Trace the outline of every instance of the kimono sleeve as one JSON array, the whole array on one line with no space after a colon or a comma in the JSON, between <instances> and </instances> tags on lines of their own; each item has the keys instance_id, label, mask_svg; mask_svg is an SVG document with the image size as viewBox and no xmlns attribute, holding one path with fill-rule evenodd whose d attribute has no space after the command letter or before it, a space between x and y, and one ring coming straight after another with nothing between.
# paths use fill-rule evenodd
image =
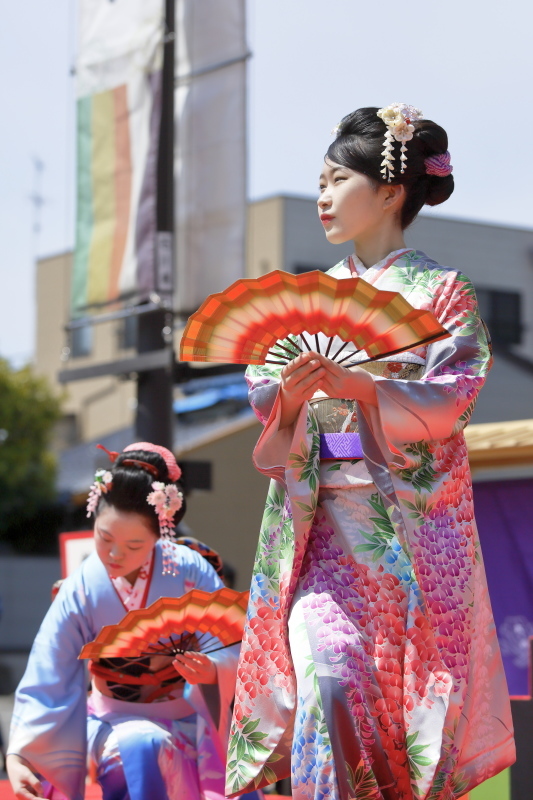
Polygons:
<instances>
[{"instance_id":1,"label":"kimono sleeve","mask_svg":"<svg viewBox=\"0 0 533 800\"><path fill-rule=\"evenodd\" d=\"M460 273L450 272L443 281L433 307L434 312L441 323L451 333L451 337L428 346L425 372L421 380L407 381L376 377L375 381L378 404L378 409L367 404L360 404L374 432L379 426L392 453L408 443L446 439L457 433L466 425L472 414L479 390L483 385L492 363L485 327L479 315L474 289L470 281Z\"/></svg>"},{"instance_id":2,"label":"kimono sleeve","mask_svg":"<svg viewBox=\"0 0 533 800\"><path fill-rule=\"evenodd\" d=\"M78 658L82 646L92 638L84 614L85 598L81 581L77 583L70 579L64 583L49 610L34 641L25 673L16 692L8 752L24 757L37 772L73 800L82 800L86 768L86 718L87 684L84 665Z\"/></svg>"},{"instance_id":3,"label":"kimono sleeve","mask_svg":"<svg viewBox=\"0 0 533 800\"><path fill-rule=\"evenodd\" d=\"M280 383L280 377L281 367L276 367L272 369L267 365L263 366L258 366L254 365L247 368L245 376L249 389L249 401L251 406L262 425L266 425L276 401L278 394Z\"/></svg>"},{"instance_id":4,"label":"kimono sleeve","mask_svg":"<svg viewBox=\"0 0 533 800\"><path fill-rule=\"evenodd\" d=\"M217 670L218 693L215 687L201 685L195 689L190 689L184 694L194 703L194 693L201 691L210 713L222 738L226 737L229 729L230 712L235 690L237 664L240 647L238 644L231 647L217 649L208 653L211 660L215 663ZM223 587L223 583L211 565L197 553L189 550L191 559L186 569L186 581L194 582L195 588L211 592ZM205 642L207 649L211 645L218 648L220 644L214 637L211 641Z\"/></svg>"}]
</instances>

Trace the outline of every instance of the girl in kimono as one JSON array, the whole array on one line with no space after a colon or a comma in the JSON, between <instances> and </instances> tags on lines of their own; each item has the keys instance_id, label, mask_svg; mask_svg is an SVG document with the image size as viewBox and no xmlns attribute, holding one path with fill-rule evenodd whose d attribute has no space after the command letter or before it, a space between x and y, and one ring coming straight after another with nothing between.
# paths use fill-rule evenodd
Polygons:
<instances>
[{"instance_id":1,"label":"girl in kimono","mask_svg":"<svg viewBox=\"0 0 533 800\"><path fill-rule=\"evenodd\" d=\"M400 292L414 308L429 309L451 334L449 338L348 370L316 352L304 352L284 366L249 367L247 374L251 403L264 428L254 452L255 467L272 479L262 524L252 584L247 627L241 651L227 769L228 796L290 776L296 800L453 800L513 763L515 756L509 700L489 599L472 504L472 485L463 433L492 362L472 283L459 269L440 266L425 253L406 247L403 234L423 206L443 203L454 189L446 131L412 107L397 104L383 109L362 108L342 119L321 170L318 212L330 243L354 242L355 253L328 271L337 279L359 277L379 289ZM319 350L325 354L327 338L319 335ZM333 341L332 353L344 343Z\"/></svg>"},{"instance_id":2,"label":"girl in kimono","mask_svg":"<svg viewBox=\"0 0 533 800\"><path fill-rule=\"evenodd\" d=\"M184 514L185 505L178 483L181 471L169 450L146 443L129 445L122 454L110 453L114 463L109 471L99 470L89 496L88 510L95 515L94 531L96 551L63 583L38 632L23 679L17 689L7 761L10 780L17 798L53 797L83 800L88 755L95 765L104 800L215 800L224 796L225 743L234 688L238 647L219 650L210 655L188 652L173 659L165 656L131 659L108 659L90 663L92 690L87 704L87 680L84 662L77 659L83 645L94 639L104 625L117 624L129 610L146 607L161 596L177 597L194 588L212 592L224 585L202 551L220 570L218 555L198 542L191 548L171 542L172 530Z\"/></svg>"}]
</instances>

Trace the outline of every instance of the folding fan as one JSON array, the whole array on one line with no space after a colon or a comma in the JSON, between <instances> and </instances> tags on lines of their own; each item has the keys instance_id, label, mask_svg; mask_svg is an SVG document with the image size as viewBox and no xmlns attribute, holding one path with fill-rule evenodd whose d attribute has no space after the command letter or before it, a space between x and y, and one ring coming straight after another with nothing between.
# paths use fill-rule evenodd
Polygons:
<instances>
[{"instance_id":1,"label":"folding fan","mask_svg":"<svg viewBox=\"0 0 533 800\"><path fill-rule=\"evenodd\" d=\"M361 278L336 279L317 270L298 275L276 270L258 278L238 280L223 292L210 295L188 322L181 341L180 360L252 364L285 363L302 352L297 336L305 348L320 352L318 333L330 337L323 354L340 363L354 357L355 353L341 354L347 344L353 342L358 350L364 350L369 358L357 362L371 361L450 336L429 310L414 309L400 293L377 289ZM334 337L339 337L345 344L335 352L331 352ZM308 335L314 338L309 345Z\"/></svg>"},{"instance_id":2,"label":"folding fan","mask_svg":"<svg viewBox=\"0 0 533 800\"><path fill-rule=\"evenodd\" d=\"M116 625L104 626L94 641L86 644L79 655L80 659L124 658L160 655L172 656L190 650L210 653L241 641L246 613L248 593L240 593L228 588L222 588L212 593L194 589L178 598L166 597L160 598L146 608L131 611Z\"/></svg>"}]
</instances>

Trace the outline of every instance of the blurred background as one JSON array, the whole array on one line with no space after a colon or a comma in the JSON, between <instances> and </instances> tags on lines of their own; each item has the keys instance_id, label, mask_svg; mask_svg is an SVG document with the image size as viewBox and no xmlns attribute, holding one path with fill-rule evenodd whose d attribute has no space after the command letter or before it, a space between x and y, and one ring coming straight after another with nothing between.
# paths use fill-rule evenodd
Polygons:
<instances>
[{"instance_id":1,"label":"blurred background","mask_svg":"<svg viewBox=\"0 0 533 800\"><path fill-rule=\"evenodd\" d=\"M477 514L495 616L512 694L528 695L529 636L533 635L533 209L530 193L533 171L529 140L533 126L531 37L533 9L526 0L497 5L449 0L448 4L298 0L59 0L53 3L2 4L0 32L0 249L0 695L0 724L5 738L10 699L49 599L50 586L61 574L58 533L87 530L84 506L95 469L107 463L96 442L116 451L138 438L171 446L183 466L188 499L186 529L218 550L235 571L235 588L248 587L267 484L250 463L260 428L248 406L242 368L178 363L175 356L185 321L209 293L223 289L234 280L281 269L296 273L330 267L350 252L350 247L328 245L316 214L318 174L336 122L358 106L410 102L448 130L456 188L448 203L424 212L407 232L407 243L471 277L494 342L495 363L467 432Z\"/></svg>"}]
</instances>

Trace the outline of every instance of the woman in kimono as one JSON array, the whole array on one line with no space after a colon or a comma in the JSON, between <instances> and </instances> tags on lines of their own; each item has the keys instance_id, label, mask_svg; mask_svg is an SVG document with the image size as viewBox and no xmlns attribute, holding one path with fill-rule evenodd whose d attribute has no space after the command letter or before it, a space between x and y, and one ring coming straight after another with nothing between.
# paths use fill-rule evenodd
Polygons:
<instances>
[{"instance_id":1,"label":"woman in kimono","mask_svg":"<svg viewBox=\"0 0 533 800\"><path fill-rule=\"evenodd\" d=\"M181 471L169 450L143 442L127 447L122 454L110 453L114 463L109 471L98 470L89 498L88 509L95 514L94 530L96 551L63 583L37 634L23 679L17 689L7 761L10 780L17 798L51 797L83 800L88 755L96 765L104 800L194 800L223 798L226 739L233 697L238 647L220 650L209 655L189 652L174 658L162 656L133 659L107 659L89 663L92 691L87 704L87 676L83 661L77 660L82 646L95 638L103 626L118 623L129 610L146 607L161 596L179 597L192 588L213 591L223 586L218 574L199 550L221 568L216 554L198 543L191 548L171 542L172 530L184 514L185 505L178 483Z\"/></svg>"},{"instance_id":2,"label":"woman in kimono","mask_svg":"<svg viewBox=\"0 0 533 800\"><path fill-rule=\"evenodd\" d=\"M472 486L463 431L492 362L472 283L458 269L440 266L428 256L405 245L403 232L423 206L444 202L454 189L446 132L412 107L396 104L384 109L362 108L344 118L327 153L320 178L319 215L330 243L354 240L355 253L328 271L337 279L359 277L381 290L400 292L414 308L429 309L451 334L449 338L349 370L314 352L304 352L284 366L249 367L247 375L252 406L265 427L254 452L255 466L271 479L252 582L247 628L241 651L227 770L227 795L291 775L293 795L298 800L453 800L508 766L515 760L509 699L493 621L472 505ZM321 354L326 351L326 337L318 335ZM333 341L332 353L344 343Z\"/></svg>"}]
</instances>

